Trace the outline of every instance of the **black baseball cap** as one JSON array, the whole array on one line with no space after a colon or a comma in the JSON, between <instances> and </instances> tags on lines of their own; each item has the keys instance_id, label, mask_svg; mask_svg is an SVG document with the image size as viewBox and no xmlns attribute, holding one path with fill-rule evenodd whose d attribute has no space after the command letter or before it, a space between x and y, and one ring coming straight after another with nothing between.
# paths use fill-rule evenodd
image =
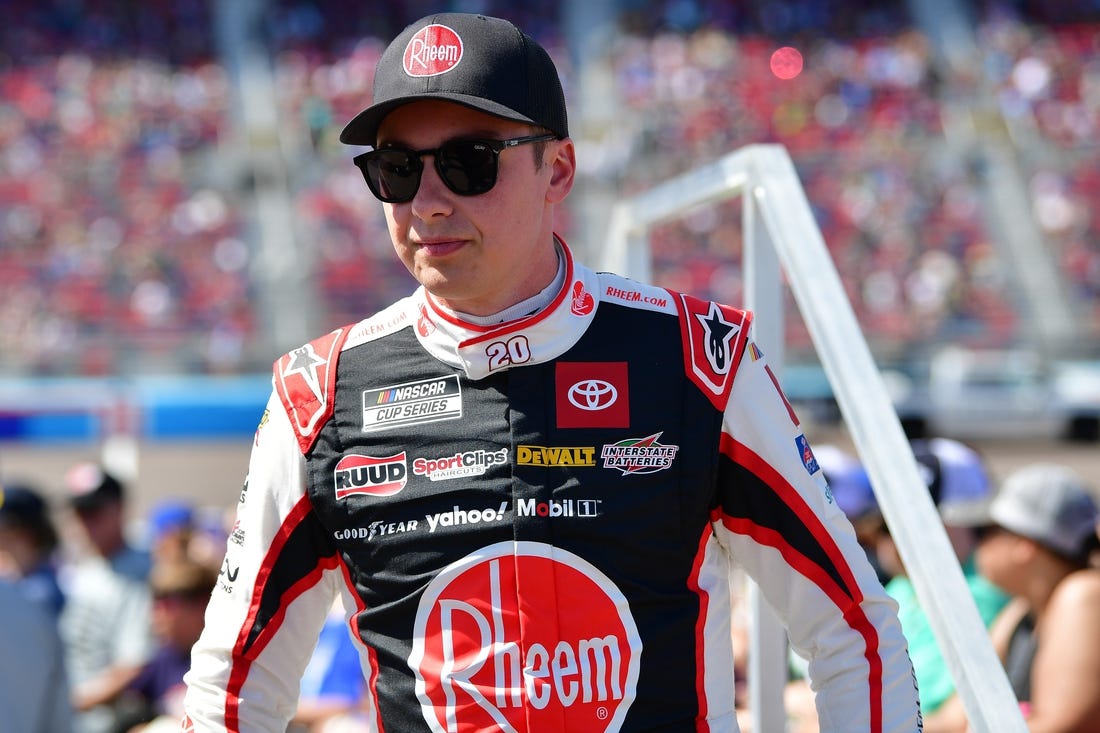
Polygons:
<instances>
[{"instance_id":1,"label":"black baseball cap","mask_svg":"<svg viewBox=\"0 0 1100 733\"><path fill-rule=\"evenodd\" d=\"M69 504L76 512L93 512L106 505L123 501L124 493L122 483L98 464L91 462L80 462L70 468L65 475L65 481Z\"/></svg>"},{"instance_id":2,"label":"black baseball cap","mask_svg":"<svg viewBox=\"0 0 1100 733\"><path fill-rule=\"evenodd\" d=\"M508 20L468 13L438 13L426 17L410 25L392 41L380 58L375 72L372 104L348 123L340 135L340 142L351 145L375 145L378 128L383 118L397 107L416 100L433 99L449 101L507 119L530 123L549 130L560 138L568 137L567 111L562 86L554 63L544 48Z\"/></svg>"},{"instance_id":3,"label":"black baseball cap","mask_svg":"<svg viewBox=\"0 0 1100 733\"><path fill-rule=\"evenodd\" d=\"M28 485L9 484L0 485L0 526L20 528L30 533L38 547L46 551L52 550L58 544L58 536L50 515L50 508L48 502L38 490Z\"/></svg>"},{"instance_id":4,"label":"black baseball cap","mask_svg":"<svg viewBox=\"0 0 1100 733\"><path fill-rule=\"evenodd\" d=\"M27 486L9 484L0 486L0 522L16 524L32 524L43 520L48 515L48 506L45 500L39 492Z\"/></svg>"}]
</instances>

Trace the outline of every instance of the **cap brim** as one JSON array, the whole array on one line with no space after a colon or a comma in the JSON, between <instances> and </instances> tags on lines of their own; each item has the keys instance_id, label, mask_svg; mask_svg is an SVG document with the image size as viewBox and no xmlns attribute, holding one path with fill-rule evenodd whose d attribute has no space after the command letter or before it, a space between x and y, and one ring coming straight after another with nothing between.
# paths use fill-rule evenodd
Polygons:
<instances>
[{"instance_id":1,"label":"cap brim","mask_svg":"<svg viewBox=\"0 0 1100 733\"><path fill-rule=\"evenodd\" d=\"M994 522L991 512L992 498L944 502L937 507L942 520L945 525L960 527L980 527L990 525Z\"/></svg>"},{"instance_id":2,"label":"cap brim","mask_svg":"<svg viewBox=\"0 0 1100 733\"><path fill-rule=\"evenodd\" d=\"M71 495L68 502L70 507L77 512L88 512L97 510L102 507L121 501L121 491L106 487L102 487L88 493Z\"/></svg>"},{"instance_id":3,"label":"cap brim","mask_svg":"<svg viewBox=\"0 0 1100 733\"><path fill-rule=\"evenodd\" d=\"M378 129L385 117L396 108L412 102L433 100L451 102L505 119L533 124L537 124L531 119L516 112L510 108L482 98L452 92L433 92L429 94L413 95L395 98L369 107L360 113L345 126L339 137L341 143L351 145L375 146Z\"/></svg>"}]
</instances>

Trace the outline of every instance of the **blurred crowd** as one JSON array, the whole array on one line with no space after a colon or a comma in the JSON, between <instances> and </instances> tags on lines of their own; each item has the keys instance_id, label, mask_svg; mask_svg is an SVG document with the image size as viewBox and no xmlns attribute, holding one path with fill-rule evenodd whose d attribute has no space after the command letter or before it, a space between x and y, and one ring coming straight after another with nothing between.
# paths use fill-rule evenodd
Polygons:
<instances>
[{"instance_id":1,"label":"blurred crowd","mask_svg":"<svg viewBox=\"0 0 1100 733\"><path fill-rule=\"evenodd\" d=\"M1035 218L1080 309L1087 339L1100 320L1100 73L1100 16L1080 3L979 3L973 75L947 75L901 3L687 0L659 5L624 1L616 33L594 58L616 94L613 117L575 121L585 177L620 196L634 194L748 144L774 142L787 146L867 338L882 353L942 340L1003 347L1020 337L1022 311L1010 268L986 222L978 157L951 137L945 121L950 103L984 89L1017 144ZM22 22L0 24L0 373L101 375L145 369L190 372L265 371L274 355L255 348L262 327L254 310L259 287L248 175L241 171L231 78L215 42L213 4L200 0L148 0L144 2L8 0L4 7ZM223 510L171 500L134 519L124 483L94 464L79 464L51 490L8 480L0 491L0 654L28 665L0 664L0 712L53 712L42 730L115 733L177 729L182 675L234 526ZM913 446L974 598L1030 719L1055 728L1075 715L1100 721L1100 692L1079 683L1100 680L1095 490L1082 478L1053 465L1033 466L1009 477L988 477L979 455L958 443L934 441ZM269 47L296 233L310 251L324 328L356 320L414 286L390 250L382 215L335 135L368 101L373 68L387 38L440 3L417 0L384 3L366 13L352 0L272 0L263 32ZM966 730L965 713L858 459L825 447L819 457L838 505L849 517L899 607L915 663L929 731ZM654 277L660 284L733 303L741 301L739 207L715 204L653 231ZM303 681L297 731L362 730L363 675L338 607ZM516 19L554 53L571 94L581 83L555 4L482 0L475 9ZM799 731L813 731L812 699L793 656L788 703L802 714ZM801 71L769 63L781 45L799 50ZM809 342L798 318L787 327L793 353ZM580 214L561 222L566 240L582 238ZM53 697L31 706L33 690L51 690ZM22 731L35 723L4 719Z\"/></svg>"},{"instance_id":2,"label":"blurred crowd","mask_svg":"<svg viewBox=\"0 0 1100 733\"><path fill-rule=\"evenodd\" d=\"M0 484L0 674L0 715L6 730L33 733L176 733L183 715L184 676L191 664L190 651L204 627L206 606L221 577L234 572L223 565L226 543L239 540L232 507L202 506L185 498L164 498L139 515L131 487L95 462L79 461L66 470L62 486L45 487L7 476ZM366 712L365 682L358 649L353 645L342 606L335 604L302 679L299 708L289 733L337 733L369 730L362 717Z\"/></svg>"},{"instance_id":3,"label":"blurred crowd","mask_svg":"<svg viewBox=\"0 0 1100 733\"><path fill-rule=\"evenodd\" d=\"M0 485L0 584L5 590L4 623L0 623L5 675L15 681L0 694L0 716L16 730L40 733L131 733L178 729L182 714L183 675L190 666L190 651L203 627L205 608L218 577L226 539L222 509L212 516L184 500L164 500L143 517L133 516L129 487L94 462L78 462L66 472L63 486L48 490L14 478ZM36 627L11 618L21 605L33 611ZM43 670L48 660L56 660L48 677Z\"/></svg>"},{"instance_id":4,"label":"blurred crowd","mask_svg":"<svg viewBox=\"0 0 1100 733\"><path fill-rule=\"evenodd\" d=\"M231 507L202 507L185 498L163 498L139 515L129 486L96 463L81 461L68 468L60 487L42 487L7 476L0 484L0 672L0 717L16 730L40 733L158 733L178 730L190 651L202 631L207 601L222 577L234 572L222 564L227 542L239 541ZM1100 577L1100 487L1064 465L1046 462L1028 464L1004 476L993 475L976 449L953 439L933 438L910 441L917 464L975 606L1032 731L1100 731ZM849 518L856 536L897 607L920 691L926 732L967 733L970 721L931 619L883 515L870 478L857 455L830 443L814 449L826 498ZM335 603L300 683L299 707L289 733L360 733L373 729L360 654L339 602ZM792 733L815 733L819 729L804 660L792 648L784 697ZM747 705L749 617L742 605L734 615L732 640L740 659L735 697L743 730L751 733L751 712Z\"/></svg>"},{"instance_id":5,"label":"blurred crowd","mask_svg":"<svg viewBox=\"0 0 1100 733\"><path fill-rule=\"evenodd\" d=\"M1100 24L1095 13L1035 9L1023 3L980 3L974 75L945 74L928 39L908 16L905 3L752 3L698 0L654 6L624 1L615 33L588 60L612 79L613 116L574 120L586 179L620 196L637 192L751 143L778 142L788 147L871 348L888 355L942 340L992 346L1007 346L1021 336L1023 309L1010 267L986 223L978 158L950 137L943 121L951 101L985 88L1017 141L1034 214L1079 308L1086 338L1100 322L1100 218L1091 202L1100 192ZM262 287L250 201L252 183L241 157L231 78L215 42L215 3L17 2L8 5L24 21L0 29L0 368L7 373L98 375L141 371L226 372L264 370L269 363L255 306ZM368 98L374 64L385 40L409 19L437 4L407 0L368 14L342 0L271 1L265 20L295 234L310 255L322 329L350 322L411 289L412 282L390 253L381 215L335 135ZM661 284L733 302L741 300L739 206L707 206L654 231L654 278ZM571 94L581 83L556 5L497 2L480 2L477 9L519 19L555 54ZM802 73L768 63L780 45L798 49ZM594 252L599 243L585 243L579 215L564 217L561 233ZM799 318L789 319L792 354L809 343Z\"/></svg>"},{"instance_id":6,"label":"blurred crowd","mask_svg":"<svg viewBox=\"0 0 1100 733\"><path fill-rule=\"evenodd\" d=\"M1100 486L1065 465L1042 461L1023 465L1004 476L992 475L982 455L971 446L950 438L912 439L911 445L919 473L942 523L949 548L962 573L964 587L999 659L1030 732L1100 731L1100 618L1094 611L1100 600ZM971 720L949 659L967 651L957 647L949 655L938 639L944 624L953 619L933 619L884 517L866 469L856 455L832 444L814 448L830 498L851 521L856 536L895 603L913 665L926 733L967 733L991 722ZM803 658L791 651L785 698L789 733L818 733L819 724ZM745 690L739 690L739 719L744 733L753 731ZM747 647L749 620L742 615L734 630L734 646ZM944 586L926 577L923 588L941 593ZM747 669L747 648L741 666Z\"/></svg>"}]
</instances>

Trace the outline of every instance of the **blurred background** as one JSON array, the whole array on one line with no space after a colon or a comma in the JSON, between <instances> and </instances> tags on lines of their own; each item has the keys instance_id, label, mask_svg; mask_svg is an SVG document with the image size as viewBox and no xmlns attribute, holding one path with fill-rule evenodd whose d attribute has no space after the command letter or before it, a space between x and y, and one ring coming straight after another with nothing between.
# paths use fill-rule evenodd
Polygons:
<instances>
[{"instance_id":1,"label":"blurred background","mask_svg":"<svg viewBox=\"0 0 1100 733\"><path fill-rule=\"evenodd\" d=\"M343 124L369 103L374 65L386 44L406 23L435 10L477 11L513 19L551 50L564 80L582 174L557 229L585 261L595 263L613 203L752 143L780 143L788 148L859 320L910 434L949 434L975 442L1024 439L1003 451L1009 462L1033 448L1093 459L1100 419L1100 0L667 0L570 0L562 3L288 0L5 0L0 28L0 477L27 476L49 488L80 457L101 457L137 488L138 508L165 494L233 504L243 478L251 439L268 393L270 364L279 354L333 328L358 320L413 289L414 283L392 253L381 212L337 137ZM696 209L653 231L653 273L657 284L736 304L742 300L740 204L735 202ZM825 434L843 430L797 307L787 309L785 387Z\"/></svg>"}]
</instances>

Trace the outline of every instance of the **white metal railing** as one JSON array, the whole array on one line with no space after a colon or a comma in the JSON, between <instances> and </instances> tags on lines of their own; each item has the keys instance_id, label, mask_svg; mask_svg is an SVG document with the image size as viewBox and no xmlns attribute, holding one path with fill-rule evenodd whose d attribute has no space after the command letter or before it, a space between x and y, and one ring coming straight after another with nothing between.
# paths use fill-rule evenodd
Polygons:
<instances>
[{"instance_id":1,"label":"white metal railing","mask_svg":"<svg viewBox=\"0 0 1100 733\"><path fill-rule=\"evenodd\" d=\"M732 152L717 161L681 175L616 205L610 221L609 239L600 267L641 280L651 281L648 232L656 224L683 216L696 206L742 196L744 237L745 306L756 312L757 335L774 370L781 374L783 362L782 273L786 274L794 299L806 324L860 458L868 470L878 502L950 670L975 733L1026 733L1027 729L1000 662L994 652L929 493L922 482L912 452L830 256L788 152L780 145L752 145ZM786 640L781 626L754 589L750 594L752 620L749 683L754 730L763 733L782 731L785 727Z\"/></svg>"}]
</instances>

